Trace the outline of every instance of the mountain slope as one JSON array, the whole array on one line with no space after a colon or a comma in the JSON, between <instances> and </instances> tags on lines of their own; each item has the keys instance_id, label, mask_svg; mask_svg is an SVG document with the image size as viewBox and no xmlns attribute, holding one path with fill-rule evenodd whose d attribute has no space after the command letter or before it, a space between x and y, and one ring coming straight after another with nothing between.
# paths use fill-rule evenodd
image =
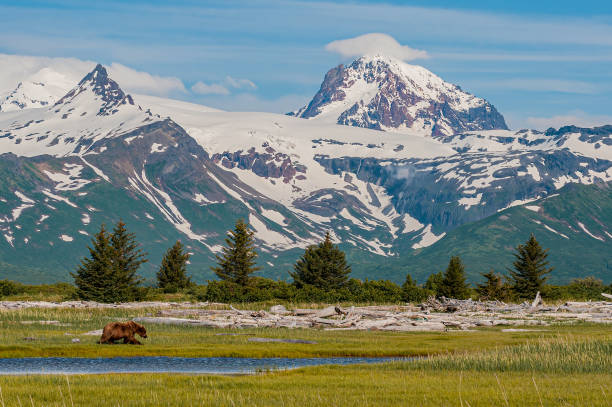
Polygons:
<instances>
[{"instance_id":1,"label":"mountain slope","mask_svg":"<svg viewBox=\"0 0 612 407\"><path fill-rule=\"evenodd\" d=\"M180 238L192 254L190 270L198 282L214 276L209 268L224 242L225 233L240 216L254 228L260 255L261 275L287 279L287 272L305 246L319 241L328 230L347 252L356 277L404 279L406 261L463 225L494 215L500 210L553 195L569 183L593 184L612 180L612 127L585 129L569 127L546 132L497 130L466 132L432 138L410 133L387 132L266 113L233 113L161 98L126 94L99 65L67 93L43 108L25 107L16 111L0 112L0 262L34 270L17 277L30 282L41 281L41 269L50 281L66 279L79 261L91 236L103 221L109 225L122 218L135 233L152 259L143 269L144 276L152 278L164 250Z\"/></svg>"},{"instance_id":2,"label":"mountain slope","mask_svg":"<svg viewBox=\"0 0 612 407\"><path fill-rule=\"evenodd\" d=\"M290 114L299 117L359 127L408 133L442 137L466 131L497 129L508 129L503 117L488 101L469 94L457 86L446 82L423 67L411 65L392 58L380 56L366 56L358 59L348 66L340 65L327 73L320 89L308 105Z\"/></svg>"},{"instance_id":3,"label":"mountain slope","mask_svg":"<svg viewBox=\"0 0 612 407\"><path fill-rule=\"evenodd\" d=\"M553 196L532 203L511 208L479 221L456 228L435 244L406 257L402 263L422 283L430 273L444 270L451 256L459 254L466 265L466 271L471 282L482 280L480 274L492 270L506 274L513 261L513 250L519 244L524 244L532 232L543 247L549 249L549 260L554 270L550 277L551 282L566 283L576 277L596 276L608 283L612 282L612 185L608 183L592 185L569 184Z\"/></svg>"}]
</instances>

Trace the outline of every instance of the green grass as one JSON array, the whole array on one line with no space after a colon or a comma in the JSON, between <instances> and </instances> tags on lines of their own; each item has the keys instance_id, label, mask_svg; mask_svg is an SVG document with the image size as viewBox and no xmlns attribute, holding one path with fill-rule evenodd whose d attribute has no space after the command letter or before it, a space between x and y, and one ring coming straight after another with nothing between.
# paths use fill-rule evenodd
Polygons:
<instances>
[{"instance_id":1,"label":"green grass","mask_svg":"<svg viewBox=\"0 0 612 407\"><path fill-rule=\"evenodd\" d=\"M501 332L501 328L479 330L468 332L453 331L447 332L400 333L377 331L327 331L315 329L212 329L193 327L147 324L149 339L143 339L145 346L97 345L98 336L84 336L82 333L102 328L106 323L117 320L127 320L138 316L155 315L156 309L133 310L31 309L22 310L0 312L0 357L39 357L50 356L95 357L130 356L162 356L205 357L219 356L236 357L314 357L337 356L418 356L458 352L471 352L503 346L515 345L539 338L552 338L561 335L588 336L594 338L606 337L609 333L609 327L598 325L553 326L541 328L547 331L517 332ZM247 341L249 336L303 339L318 342L315 344L255 343ZM59 321L63 326L41 324L36 321ZM71 343L72 338L79 338L82 343ZM232 333L241 335L217 335L220 333ZM23 338L35 338L29 342Z\"/></svg>"},{"instance_id":2,"label":"green grass","mask_svg":"<svg viewBox=\"0 0 612 407\"><path fill-rule=\"evenodd\" d=\"M324 366L288 371L236 377L156 374L53 376L16 376L0 377L1 406L116 406L188 406L192 405L241 406L425 406L608 406L612 391L612 348L610 344L612 338L609 334L599 339L570 337L542 340L477 353L439 356L412 362L400 362L378 365L342 366Z\"/></svg>"}]
</instances>

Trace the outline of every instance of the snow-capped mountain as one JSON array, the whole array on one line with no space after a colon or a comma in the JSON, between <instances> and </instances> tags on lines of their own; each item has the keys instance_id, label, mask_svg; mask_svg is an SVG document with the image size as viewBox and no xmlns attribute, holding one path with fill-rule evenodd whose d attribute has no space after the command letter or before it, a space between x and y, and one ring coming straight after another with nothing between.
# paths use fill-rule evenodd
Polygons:
<instances>
[{"instance_id":1,"label":"snow-capped mountain","mask_svg":"<svg viewBox=\"0 0 612 407\"><path fill-rule=\"evenodd\" d=\"M143 111L141 107L135 104L133 98L122 91L116 82L109 78L105 68L99 65L64 96L45 107L16 110L0 114L0 133L4 134L0 139L0 149L4 152L12 152L19 155L32 156L43 154L59 155L82 154L86 153L97 139L119 135L143 125L159 119L150 112Z\"/></svg>"},{"instance_id":2,"label":"snow-capped mountain","mask_svg":"<svg viewBox=\"0 0 612 407\"><path fill-rule=\"evenodd\" d=\"M568 182L588 184L612 180L612 127L589 129L570 127L546 132L497 130L464 132L433 138L406 132L385 132L275 114L225 112L194 104L144 95L126 95L100 64L76 85L44 106L0 113L0 262L51 269L59 279L75 266L91 236L103 221L110 225L121 217L137 235L153 258L145 274L151 276L162 252L176 239L182 239L194 255L191 260L194 274L200 280L211 276L208 268L237 217L246 218L255 230L265 275L283 279L299 251L331 231L352 259L360 259L352 266L357 276L375 278L385 270L373 270L366 264L384 259L389 265L437 242L455 228L497 213L505 208L552 196ZM477 103L466 95L463 103ZM599 238L612 242L603 231Z\"/></svg>"},{"instance_id":3,"label":"snow-capped mountain","mask_svg":"<svg viewBox=\"0 0 612 407\"><path fill-rule=\"evenodd\" d=\"M464 91L456 85L450 84L421 66L411 65L396 59L378 55L361 57L348 66L340 65L332 69L326 74L320 89L308 105L290 114L299 117L352 126L430 136L449 136L453 134L468 131L499 129L507 129L503 116L488 102Z\"/></svg>"},{"instance_id":4,"label":"snow-capped mountain","mask_svg":"<svg viewBox=\"0 0 612 407\"><path fill-rule=\"evenodd\" d=\"M0 112L5 112L33 108L45 107L53 104L66 93L66 91L74 86L74 82L64 75L49 68L44 68L19 82L14 89L0 95Z\"/></svg>"}]
</instances>

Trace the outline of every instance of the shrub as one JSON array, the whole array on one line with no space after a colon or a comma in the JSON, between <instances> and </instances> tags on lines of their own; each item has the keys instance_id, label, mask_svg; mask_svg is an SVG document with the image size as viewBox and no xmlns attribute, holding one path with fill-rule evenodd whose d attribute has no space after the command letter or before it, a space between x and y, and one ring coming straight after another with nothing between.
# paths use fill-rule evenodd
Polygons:
<instances>
[{"instance_id":1,"label":"shrub","mask_svg":"<svg viewBox=\"0 0 612 407\"><path fill-rule=\"evenodd\" d=\"M0 298L3 297L19 294L23 292L23 285L9 280L0 280Z\"/></svg>"}]
</instances>

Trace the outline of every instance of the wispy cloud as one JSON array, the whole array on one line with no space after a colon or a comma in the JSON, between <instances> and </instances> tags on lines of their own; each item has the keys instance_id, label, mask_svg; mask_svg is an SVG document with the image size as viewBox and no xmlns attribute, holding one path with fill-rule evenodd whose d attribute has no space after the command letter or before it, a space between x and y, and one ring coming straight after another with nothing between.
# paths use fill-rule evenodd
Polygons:
<instances>
[{"instance_id":1,"label":"wispy cloud","mask_svg":"<svg viewBox=\"0 0 612 407\"><path fill-rule=\"evenodd\" d=\"M589 82L572 80L537 78L506 78L502 80L488 80L468 81L469 85L481 89L490 89L517 90L531 92L553 92L577 94L595 94L605 90L605 87L599 86Z\"/></svg>"},{"instance_id":2,"label":"wispy cloud","mask_svg":"<svg viewBox=\"0 0 612 407\"><path fill-rule=\"evenodd\" d=\"M254 82L248 79L237 79L232 77L228 75L225 79L226 83L233 88L238 89L245 89L243 88L252 89L257 89L257 87Z\"/></svg>"},{"instance_id":3,"label":"wispy cloud","mask_svg":"<svg viewBox=\"0 0 612 407\"><path fill-rule=\"evenodd\" d=\"M187 91L183 83L179 78L173 77L167 77L151 74L146 72L138 71L118 63L112 63L109 67L109 75L117 81L120 85L125 87L129 91L137 93L141 93L160 96L169 95L177 92L182 93L186 93Z\"/></svg>"},{"instance_id":4,"label":"wispy cloud","mask_svg":"<svg viewBox=\"0 0 612 407\"><path fill-rule=\"evenodd\" d=\"M59 83L53 83L57 86L64 86L66 91L74 86L90 71L95 67L96 63L92 61L85 61L74 58L56 58L0 54L0 94L14 89L20 81L38 77L43 69L60 74L64 79ZM117 82L125 90L130 92L161 96L187 92L181 80L175 77L168 77L156 75L141 71L135 70L119 63L111 63L107 68L111 78Z\"/></svg>"},{"instance_id":5,"label":"wispy cloud","mask_svg":"<svg viewBox=\"0 0 612 407\"><path fill-rule=\"evenodd\" d=\"M325 50L337 53L345 58L352 57L360 57L366 55L376 55L378 54L397 58L401 60L408 61L416 59L423 59L428 57L427 51L418 50L405 45L401 45L399 42L389 35L380 33L369 33L352 38L334 41L326 45Z\"/></svg>"},{"instance_id":6,"label":"wispy cloud","mask_svg":"<svg viewBox=\"0 0 612 407\"><path fill-rule=\"evenodd\" d=\"M207 84L201 81L198 81L191 87L191 91L197 94L204 95L209 94L226 95L230 94L229 90L224 86L220 84L216 83L211 84Z\"/></svg>"},{"instance_id":7,"label":"wispy cloud","mask_svg":"<svg viewBox=\"0 0 612 407\"><path fill-rule=\"evenodd\" d=\"M208 94L227 95L231 93L230 89L246 91L258 89L255 83L248 79L240 79L234 78L228 75L222 83L212 83L208 84L200 80L191 87L191 91L197 94L204 95Z\"/></svg>"},{"instance_id":8,"label":"wispy cloud","mask_svg":"<svg viewBox=\"0 0 612 407\"><path fill-rule=\"evenodd\" d=\"M549 117L528 117L525 121L525 125L522 127L526 127L544 130L551 127L557 128L568 125L575 125L581 127L592 127L612 124L612 115L591 115L585 112L579 110L575 110L562 115L557 115Z\"/></svg>"},{"instance_id":9,"label":"wispy cloud","mask_svg":"<svg viewBox=\"0 0 612 407\"><path fill-rule=\"evenodd\" d=\"M263 98L251 93L240 93L238 94L201 97L198 102L208 106L213 106L217 108L230 111L261 112L284 113L295 110L303 106L308 102L312 95L302 95L292 94L286 95L276 98Z\"/></svg>"}]
</instances>

